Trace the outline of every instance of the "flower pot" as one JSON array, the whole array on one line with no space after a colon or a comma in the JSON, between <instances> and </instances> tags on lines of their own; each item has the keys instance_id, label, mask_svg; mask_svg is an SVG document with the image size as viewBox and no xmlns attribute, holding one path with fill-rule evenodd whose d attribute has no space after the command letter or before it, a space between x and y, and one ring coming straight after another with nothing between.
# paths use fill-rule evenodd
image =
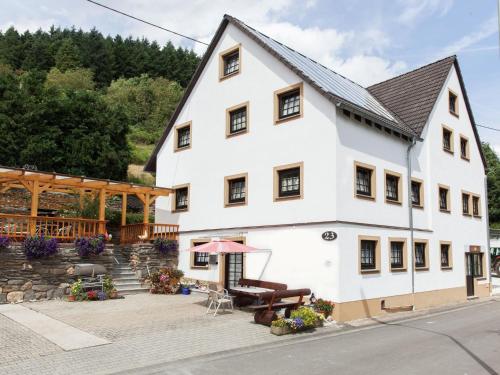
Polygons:
<instances>
[{"instance_id":1,"label":"flower pot","mask_svg":"<svg viewBox=\"0 0 500 375\"><path fill-rule=\"evenodd\" d=\"M118 292L115 290L111 292L110 295L110 299L116 299L118 296Z\"/></svg>"},{"instance_id":2,"label":"flower pot","mask_svg":"<svg viewBox=\"0 0 500 375\"><path fill-rule=\"evenodd\" d=\"M181 293L184 295L188 295L192 292L191 291L188 287L182 287L181 289Z\"/></svg>"},{"instance_id":3,"label":"flower pot","mask_svg":"<svg viewBox=\"0 0 500 375\"><path fill-rule=\"evenodd\" d=\"M271 326L270 332L275 335L279 336L288 334L292 333L292 332L291 328L287 326L281 327L279 327Z\"/></svg>"},{"instance_id":4,"label":"flower pot","mask_svg":"<svg viewBox=\"0 0 500 375\"><path fill-rule=\"evenodd\" d=\"M68 295L67 300L69 302L74 302L76 299L77 298L73 295Z\"/></svg>"}]
</instances>

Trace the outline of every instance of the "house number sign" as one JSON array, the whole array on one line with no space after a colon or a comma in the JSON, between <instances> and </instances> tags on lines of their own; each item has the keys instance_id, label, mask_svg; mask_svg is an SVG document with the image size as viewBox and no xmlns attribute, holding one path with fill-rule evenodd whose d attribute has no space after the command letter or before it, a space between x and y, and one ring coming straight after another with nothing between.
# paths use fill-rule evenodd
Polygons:
<instances>
[{"instance_id":1,"label":"house number sign","mask_svg":"<svg viewBox=\"0 0 500 375\"><path fill-rule=\"evenodd\" d=\"M326 241L332 241L336 239L337 237L337 233L332 231L325 231L322 235L322 239Z\"/></svg>"}]
</instances>

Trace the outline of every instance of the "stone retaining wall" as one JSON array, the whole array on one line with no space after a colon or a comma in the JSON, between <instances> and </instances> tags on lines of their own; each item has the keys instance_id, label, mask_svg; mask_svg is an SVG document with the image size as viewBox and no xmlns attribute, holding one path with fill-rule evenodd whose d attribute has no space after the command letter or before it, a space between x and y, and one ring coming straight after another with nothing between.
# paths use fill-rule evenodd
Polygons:
<instances>
[{"instance_id":1,"label":"stone retaining wall","mask_svg":"<svg viewBox=\"0 0 500 375\"><path fill-rule=\"evenodd\" d=\"M61 244L57 254L48 258L29 261L24 254L20 243L14 243L6 250L0 250L0 303L28 301L44 299L60 298L69 293L69 285L75 280L74 271L74 266L79 263L94 263L104 265L109 272L113 269L115 245L107 244L105 250L102 254L85 259L80 257L76 251L73 244Z\"/></svg>"},{"instance_id":2,"label":"stone retaining wall","mask_svg":"<svg viewBox=\"0 0 500 375\"><path fill-rule=\"evenodd\" d=\"M140 243L138 244L134 244L122 246L121 245L120 250L124 257L128 260L132 270L136 272L137 276L142 279L146 278L148 275L148 268L150 273L160 268L165 267L177 268L178 264L178 252L167 254L169 255L164 255L155 249L154 245L150 243Z\"/></svg>"}]
</instances>

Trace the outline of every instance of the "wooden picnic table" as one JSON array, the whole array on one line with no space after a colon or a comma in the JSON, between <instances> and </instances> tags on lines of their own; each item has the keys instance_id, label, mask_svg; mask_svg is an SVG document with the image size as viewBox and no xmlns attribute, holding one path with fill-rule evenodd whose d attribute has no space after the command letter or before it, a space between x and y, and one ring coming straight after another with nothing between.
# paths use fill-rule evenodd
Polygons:
<instances>
[{"instance_id":1,"label":"wooden picnic table","mask_svg":"<svg viewBox=\"0 0 500 375\"><path fill-rule=\"evenodd\" d=\"M273 289L251 286L236 286L231 288L230 287L229 293L238 297L239 296L245 296L254 298L256 300L254 304L260 305L262 302L260 296L264 293L275 291Z\"/></svg>"}]
</instances>

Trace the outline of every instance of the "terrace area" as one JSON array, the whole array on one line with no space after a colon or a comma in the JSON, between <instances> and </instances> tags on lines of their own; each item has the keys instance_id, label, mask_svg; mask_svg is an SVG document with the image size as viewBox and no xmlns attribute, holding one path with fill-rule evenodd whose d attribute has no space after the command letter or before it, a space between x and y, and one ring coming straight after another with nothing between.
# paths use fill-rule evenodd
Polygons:
<instances>
[{"instance_id":1,"label":"terrace area","mask_svg":"<svg viewBox=\"0 0 500 375\"><path fill-rule=\"evenodd\" d=\"M159 238L178 240L178 225L161 223L150 223L150 207L158 197L171 195L172 190L168 188L92 178L87 177L36 171L25 169L0 167L0 193L4 193L11 189L24 189L30 193L30 208L29 215L6 213L0 213L0 236L5 236L19 241L28 236L42 235L55 238L60 242L71 242L80 237L103 235L107 234L106 205L106 199L113 196L121 196L121 211L120 244L128 244L152 240ZM86 196L98 199L98 217L94 219L79 217L48 216L39 211L39 196L45 192L62 193L79 196L80 205L82 205ZM143 205L143 223L127 224L127 198L134 195Z\"/></svg>"}]
</instances>

